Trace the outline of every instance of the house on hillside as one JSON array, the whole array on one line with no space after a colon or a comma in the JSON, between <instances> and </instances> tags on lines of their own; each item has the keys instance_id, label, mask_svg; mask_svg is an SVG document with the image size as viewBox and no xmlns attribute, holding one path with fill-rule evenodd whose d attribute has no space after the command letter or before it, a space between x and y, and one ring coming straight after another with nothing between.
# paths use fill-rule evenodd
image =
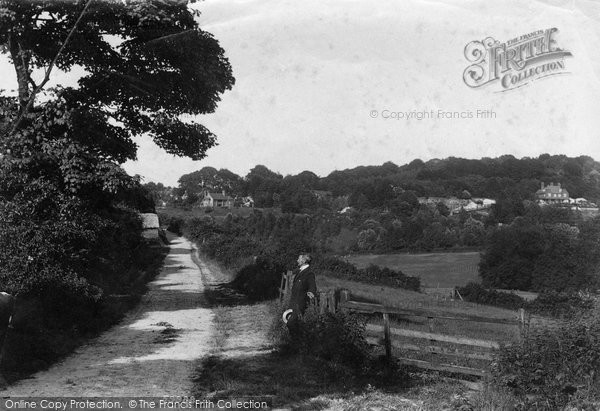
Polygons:
<instances>
[{"instance_id":1,"label":"house on hillside","mask_svg":"<svg viewBox=\"0 0 600 411\"><path fill-rule=\"evenodd\" d=\"M332 198L332 193L331 191L319 190L310 190L310 191L314 197L320 200L328 200Z\"/></svg>"},{"instance_id":2,"label":"house on hillside","mask_svg":"<svg viewBox=\"0 0 600 411\"><path fill-rule=\"evenodd\" d=\"M225 208L232 208L234 204L234 199L231 197L225 194L225 192L220 193L216 193L206 192L203 198L201 203L202 207Z\"/></svg>"},{"instance_id":3,"label":"house on hillside","mask_svg":"<svg viewBox=\"0 0 600 411\"><path fill-rule=\"evenodd\" d=\"M542 181L540 189L536 191L536 198L538 203L543 204L549 204L568 203L570 198L567 190L561 187L561 183L557 183L557 185L551 182L549 185L545 185Z\"/></svg>"},{"instance_id":4,"label":"house on hillside","mask_svg":"<svg viewBox=\"0 0 600 411\"><path fill-rule=\"evenodd\" d=\"M431 207L435 207L439 203L444 204L449 210L451 214L459 212L461 208L466 206L472 201L465 199L461 199L454 197L418 197L419 204L423 204Z\"/></svg>"},{"instance_id":5,"label":"house on hillside","mask_svg":"<svg viewBox=\"0 0 600 411\"><path fill-rule=\"evenodd\" d=\"M251 196L247 196L245 197L235 197L234 202L234 207L238 207L253 208L254 206L254 201Z\"/></svg>"},{"instance_id":6,"label":"house on hillside","mask_svg":"<svg viewBox=\"0 0 600 411\"><path fill-rule=\"evenodd\" d=\"M482 198L472 198L467 204L456 211L459 212L461 208L468 212L480 211L489 210L492 205L496 203L496 201L492 199Z\"/></svg>"},{"instance_id":7,"label":"house on hillside","mask_svg":"<svg viewBox=\"0 0 600 411\"><path fill-rule=\"evenodd\" d=\"M159 228L160 228L158 215L154 213L140 213L139 215L142 221L142 236L147 239L159 239Z\"/></svg>"}]
</instances>

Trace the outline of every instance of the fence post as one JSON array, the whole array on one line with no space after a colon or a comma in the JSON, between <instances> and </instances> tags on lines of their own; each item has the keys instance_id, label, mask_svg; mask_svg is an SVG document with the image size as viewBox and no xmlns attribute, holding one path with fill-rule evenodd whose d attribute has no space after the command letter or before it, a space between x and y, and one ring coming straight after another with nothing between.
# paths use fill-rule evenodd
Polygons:
<instances>
[{"instance_id":1,"label":"fence post","mask_svg":"<svg viewBox=\"0 0 600 411\"><path fill-rule=\"evenodd\" d=\"M521 337L524 337L525 335L525 310L524 308L520 308L519 311L519 325Z\"/></svg>"},{"instance_id":2,"label":"fence post","mask_svg":"<svg viewBox=\"0 0 600 411\"><path fill-rule=\"evenodd\" d=\"M288 271L286 275L286 296L287 294L288 296L291 291L293 284L293 273L292 271Z\"/></svg>"},{"instance_id":3,"label":"fence post","mask_svg":"<svg viewBox=\"0 0 600 411\"><path fill-rule=\"evenodd\" d=\"M328 299L328 304L329 312L331 313L335 313L336 311L335 296L335 292L334 290L330 290L327 295Z\"/></svg>"},{"instance_id":4,"label":"fence post","mask_svg":"<svg viewBox=\"0 0 600 411\"><path fill-rule=\"evenodd\" d=\"M321 291L320 293L319 291L319 312L320 314L324 314L326 310L327 306L327 295L325 292Z\"/></svg>"},{"instance_id":5,"label":"fence post","mask_svg":"<svg viewBox=\"0 0 600 411\"><path fill-rule=\"evenodd\" d=\"M340 311L345 311L347 310L340 306L343 305L341 304L348 302L350 299L350 294L349 290L345 289L341 289L343 290L340 290L340 299L339 303Z\"/></svg>"},{"instance_id":6,"label":"fence post","mask_svg":"<svg viewBox=\"0 0 600 411\"><path fill-rule=\"evenodd\" d=\"M281 303L284 299L285 292L286 282L286 273L282 273L282 276L279 290L280 294L279 296L279 300Z\"/></svg>"},{"instance_id":7,"label":"fence post","mask_svg":"<svg viewBox=\"0 0 600 411\"><path fill-rule=\"evenodd\" d=\"M384 331L384 341L386 356L386 360L391 363L391 342L390 329L389 314L387 313L383 313Z\"/></svg>"}]
</instances>

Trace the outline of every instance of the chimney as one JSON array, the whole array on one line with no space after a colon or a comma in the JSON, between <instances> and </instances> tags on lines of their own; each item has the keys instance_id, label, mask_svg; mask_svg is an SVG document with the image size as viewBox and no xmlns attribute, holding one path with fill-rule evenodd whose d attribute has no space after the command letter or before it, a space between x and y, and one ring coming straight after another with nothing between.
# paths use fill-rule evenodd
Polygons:
<instances>
[{"instance_id":1,"label":"chimney","mask_svg":"<svg viewBox=\"0 0 600 411\"><path fill-rule=\"evenodd\" d=\"M544 187L544 182L541 182L541 188L543 191Z\"/></svg>"},{"instance_id":2,"label":"chimney","mask_svg":"<svg viewBox=\"0 0 600 411\"><path fill-rule=\"evenodd\" d=\"M558 185L559 189L561 187L561 183L559 181Z\"/></svg>"}]
</instances>

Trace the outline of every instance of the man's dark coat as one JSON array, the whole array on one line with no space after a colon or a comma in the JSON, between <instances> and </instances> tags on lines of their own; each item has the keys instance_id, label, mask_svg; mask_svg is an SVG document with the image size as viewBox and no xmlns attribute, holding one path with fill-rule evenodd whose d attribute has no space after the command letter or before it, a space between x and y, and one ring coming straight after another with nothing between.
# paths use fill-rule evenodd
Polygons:
<instances>
[{"instance_id":1,"label":"man's dark coat","mask_svg":"<svg viewBox=\"0 0 600 411\"><path fill-rule=\"evenodd\" d=\"M291 307L296 315L302 315L306 309L309 302L308 292L311 292L316 298L316 287L315 276L310 266L303 270L295 273L291 292L290 309Z\"/></svg>"}]
</instances>

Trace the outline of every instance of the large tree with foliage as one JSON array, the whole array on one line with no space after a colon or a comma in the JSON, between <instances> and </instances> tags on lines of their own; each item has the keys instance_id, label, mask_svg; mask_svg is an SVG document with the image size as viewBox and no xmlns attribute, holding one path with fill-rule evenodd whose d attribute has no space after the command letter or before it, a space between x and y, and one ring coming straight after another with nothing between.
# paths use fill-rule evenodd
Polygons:
<instances>
[{"instance_id":1,"label":"large tree with foliage","mask_svg":"<svg viewBox=\"0 0 600 411\"><path fill-rule=\"evenodd\" d=\"M185 0L2 0L0 4L0 52L14 67L15 95L4 92L0 99L0 285L16 292L41 289L42 283L71 281L75 289L83 284L78 278L94 279L88 271L94 260L126 258L126 246L102 254L106 229L117 236L131 220L113 206L128 197L122 191L139 185L119 167L124 161L136 158L137 147L133 140L136 135L147 135L168 153L200 160L215 143L215 136L202 125L188 120L192 116L213 112L221 94L234 84L231 68L217 40L199 28L196 19L197 14ZM57 70L79 72L77 84L47 88ZM102 285L105 279L96 279L92 283Z\"/></svg>"},{"instance_id":2,"label":"large tree with foliage","mask_svg":"<svg viewBox=\"0 0 600 411\"><path fill-rule=\"evenodd\" d=\"M134 135L147 134L161 147L169 153L201 159L215 142L215 136L201 124L182 120L182 115L197 115L213 112L221 94L232 86L234 81L229 63L217 41L198 27L193 11L184 0L60 0L0 1L0 49L11 61L15 69L15 81L19 96L3 99L0 150L4 156L4 163L57 180L74 193L84 187L100 183L104 189L114 189L122 174L117 166L125 161L136 157L136 146L132 139ZM57 69L68 71L75 68L84 68L77 85L44 90L45 85Z\"/></svg>"}]
</instances>

